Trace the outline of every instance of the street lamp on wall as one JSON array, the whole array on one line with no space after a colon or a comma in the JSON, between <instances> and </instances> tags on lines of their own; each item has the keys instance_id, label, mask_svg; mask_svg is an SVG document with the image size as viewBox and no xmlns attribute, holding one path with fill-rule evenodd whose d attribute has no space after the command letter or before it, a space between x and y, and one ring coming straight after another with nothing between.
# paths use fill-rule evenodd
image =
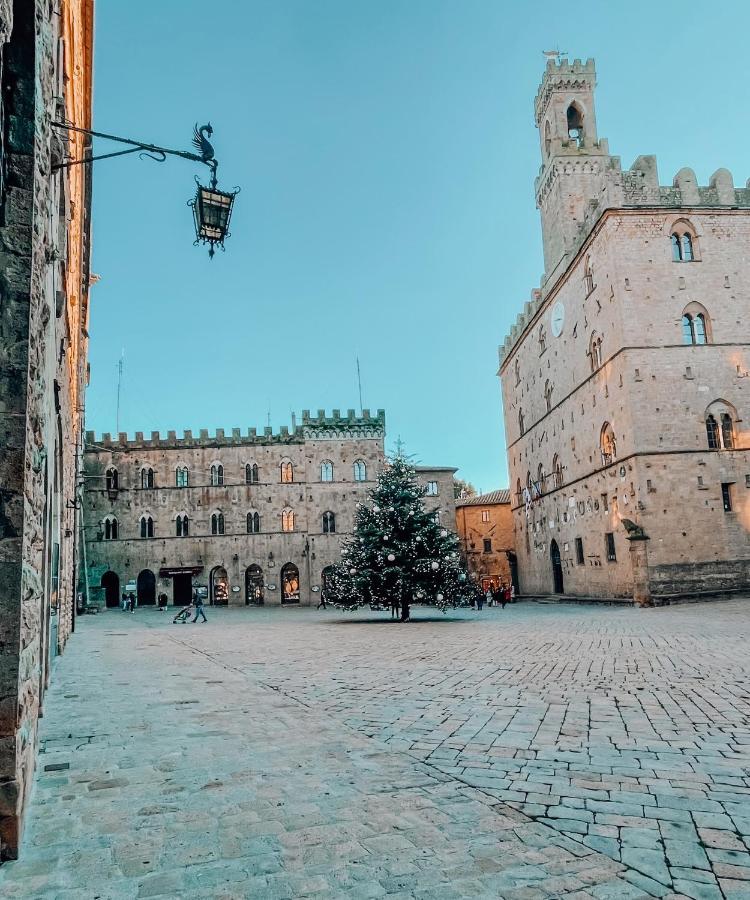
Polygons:
<instances>
[{"instance_id":1,"label":"street lamp on wall","mask_svg":"<svg viewBox=\"0 0 750 900\"><path fill-rule=\"evenodd\" d=\"M95 156L87 155L80 159L70 160L52 166L52 171L69 168L75 165L88 165L98 160L126 155L137 152L141 158L148 158L158 162L164 162L167 156L175 156L205 164L211 169L211 179L208 187L203 186L196 176L197 190L195 196L187 204L193 208L196 235L195 245L202 243L209 245L209 258L215 255L214 247L218 245L224 251L224 240L230 236L229 227L235 195L241 190L237 187L229 192L218 189L217 173L218 163L215 157L213 146L208 139L214 133L210 123L195 128L192 142L197 152L177 150L78 127L66 122L52 121L54 127L129 145L129 149Z\"/></svg>"}]
</instances>

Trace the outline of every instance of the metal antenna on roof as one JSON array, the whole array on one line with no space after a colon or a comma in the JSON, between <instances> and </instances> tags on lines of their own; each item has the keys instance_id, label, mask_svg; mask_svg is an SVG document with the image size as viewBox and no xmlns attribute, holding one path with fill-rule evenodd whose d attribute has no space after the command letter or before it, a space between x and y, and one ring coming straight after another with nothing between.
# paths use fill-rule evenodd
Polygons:
<instances>
[{"instance_id":1,"label":"metal antenna on roof","mask_svg":"<svg viewBox=\"0 0 750 900\"><path fill-rule=\"evenodd\" d=\"M118 362L118 376L117 391L116 414L116 427L115 431L119 436L120 424L120 411L121 391L124 362L124 349L122 347L121 356Z\"/></svg>"}]
</instances>

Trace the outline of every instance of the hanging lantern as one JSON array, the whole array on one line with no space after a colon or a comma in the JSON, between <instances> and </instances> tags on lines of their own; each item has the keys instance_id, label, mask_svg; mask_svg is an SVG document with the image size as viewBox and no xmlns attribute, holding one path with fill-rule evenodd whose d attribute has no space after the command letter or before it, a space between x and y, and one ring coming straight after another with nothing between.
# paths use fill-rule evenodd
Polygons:
<instances>
[{"instance_id":1,"label":"hanging lantern","mask_svg":"<svg viewBox=\"0 0 750 900\"><path fill-rule=\"evenodd\" d=\"M223 251L225 238L230 236L229 227L234 199L239 189L232 192L221 191L216 186L215 178L211 180L211 187L205 187L198 182L196 196L188 203L193 208L196 232L196 243L209 243L209 256L213 258L215 245L219 245Z\"/></svg>"}]
</instances>

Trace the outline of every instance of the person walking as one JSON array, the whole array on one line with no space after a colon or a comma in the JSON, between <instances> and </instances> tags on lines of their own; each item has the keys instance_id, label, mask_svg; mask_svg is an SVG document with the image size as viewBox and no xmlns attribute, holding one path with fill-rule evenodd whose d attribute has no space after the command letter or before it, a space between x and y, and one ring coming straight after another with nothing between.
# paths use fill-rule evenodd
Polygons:
<instances>
[{"instance_id":1,"label":"person walking","mask_svg":"<svg viewBox=\"0 0 750 900\"><path fill-rule=\"evenodd\" d=\"M120 607L123 612L129 608L129 601L127 593L123 590L121 597Z\"/></svg>"},{"instance_id":2,"label":"person walking","mask_svg":"<svg viewBox=\"0 0 750 900\"><path fill-rule=\"evenodd\" d=\"M316 609L320 610L321 608L326 609L327 607L326 597L325 592L321 589L320 600L316 608Z\"/></svg>"},{"instance_id":3,"label":"person walking","mask_svg":"<svg viewBox=\"0 0 750 900\"><path fill-rule=\"evenodd\" d=\"M485 595L485 599L489 608L493 605L493 592L491 584L487 589Z\"/></svg>"},{"instance_id":4,"label":"person walking","mask_svg":"<svg viewBox=\"0 0 750 900\"><path fill-rule=\"evenodd\" d=\"M503 589L503 594L502 605L503 609L507 603L511 601L511 595L512 591L511 587L506 585Z\"/></svg>"},{"instance_id":5,"label":"person walking","mask_svg":"<svg viewBox=\"0 0 750 900\"><path fill-rule=\"evenodd\" d=\"M480 590L477 595L477 605L478 611L482 611L484 605L485 599L485 594Z\"/></svg>"},{"instance_id":6,"label":"person walking","mask_svg":"<svg viewBox=\"0 0 750 900\"><path fill-rule=\"evenodd\" d=\"M136 605L136 598L134 593L130 591L128 602L130 613L134 613Z\"/></svg>"},{"instance_id":7,"label":"person walking","mask_svg":"<svg viewBox=\"0 0 750 900\"><path fill-rule=\"evenodd\" d=\"M400 616L400 606L398 598L395 594L392 594L390 603L391 615L391 620L395 619L398 620Z\"/></svg>"},{"instance_id":8,"label":"person walking","mask_svg":"<svg viewBox=\"0 0 750 900\"><path fill-rule=\"evenodd\" d=\"M511 603L515 603L516 602L515 597L515 587L513 583L512 582L510 587L509 594L509 598Z\"/></svg>"},{"instance_id":9,"label":"person walking","mask_svg":"<svg viewBox=\"0 0 750 900\"><path fill-rule=\"evenodd\" d=\"M400 593L401 593L400 603L401 613L400 621L405 622L410 621L410 609L409 598L402 585Z\"/></svg>"},{"instance_id":10,"label":"person walking","mask_svg":"<svg viewBox=\"0 0 750 900\"><path fill-rule=\"evenodd\" d=\"M202 621L207 623L207 617L205 616L203 600L202 596L196 591L193 598L193 605L195 609L195 615L191 623L196 623L199 615L202 616Z\"/></svg>"}]
</instances>

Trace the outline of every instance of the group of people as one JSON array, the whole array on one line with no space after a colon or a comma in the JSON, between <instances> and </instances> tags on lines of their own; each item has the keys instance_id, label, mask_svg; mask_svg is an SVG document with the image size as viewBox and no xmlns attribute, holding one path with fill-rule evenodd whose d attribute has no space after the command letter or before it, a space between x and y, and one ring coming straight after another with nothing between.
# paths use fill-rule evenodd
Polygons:
<instances>
[{"instance_id":1,"label":"group of people","mask_svg":"<svg viewBox=\"0 0 750 900\"><path fill-rule=\"evenodd\" d=\"M136 604L136 598L133 592L126 593L124 591L121 596L120 607L123 611L129 611L134 614Z\"/></svg>"},{"instance_id":2,"label":"group of people","mask_svg":"<svg viewBox=\"0 0 750 900\"><path fill-rule=\"evenodd\" d=\"M515 600L515 589L513 585L501 583L498 584L490 583L487 587L484 593L480 590L478 591L475 603L475 607L478 611L482 611L485 601L489 607L494 605L498 605L504 609L506 604Z\"/></svg>"}]
</instances>

